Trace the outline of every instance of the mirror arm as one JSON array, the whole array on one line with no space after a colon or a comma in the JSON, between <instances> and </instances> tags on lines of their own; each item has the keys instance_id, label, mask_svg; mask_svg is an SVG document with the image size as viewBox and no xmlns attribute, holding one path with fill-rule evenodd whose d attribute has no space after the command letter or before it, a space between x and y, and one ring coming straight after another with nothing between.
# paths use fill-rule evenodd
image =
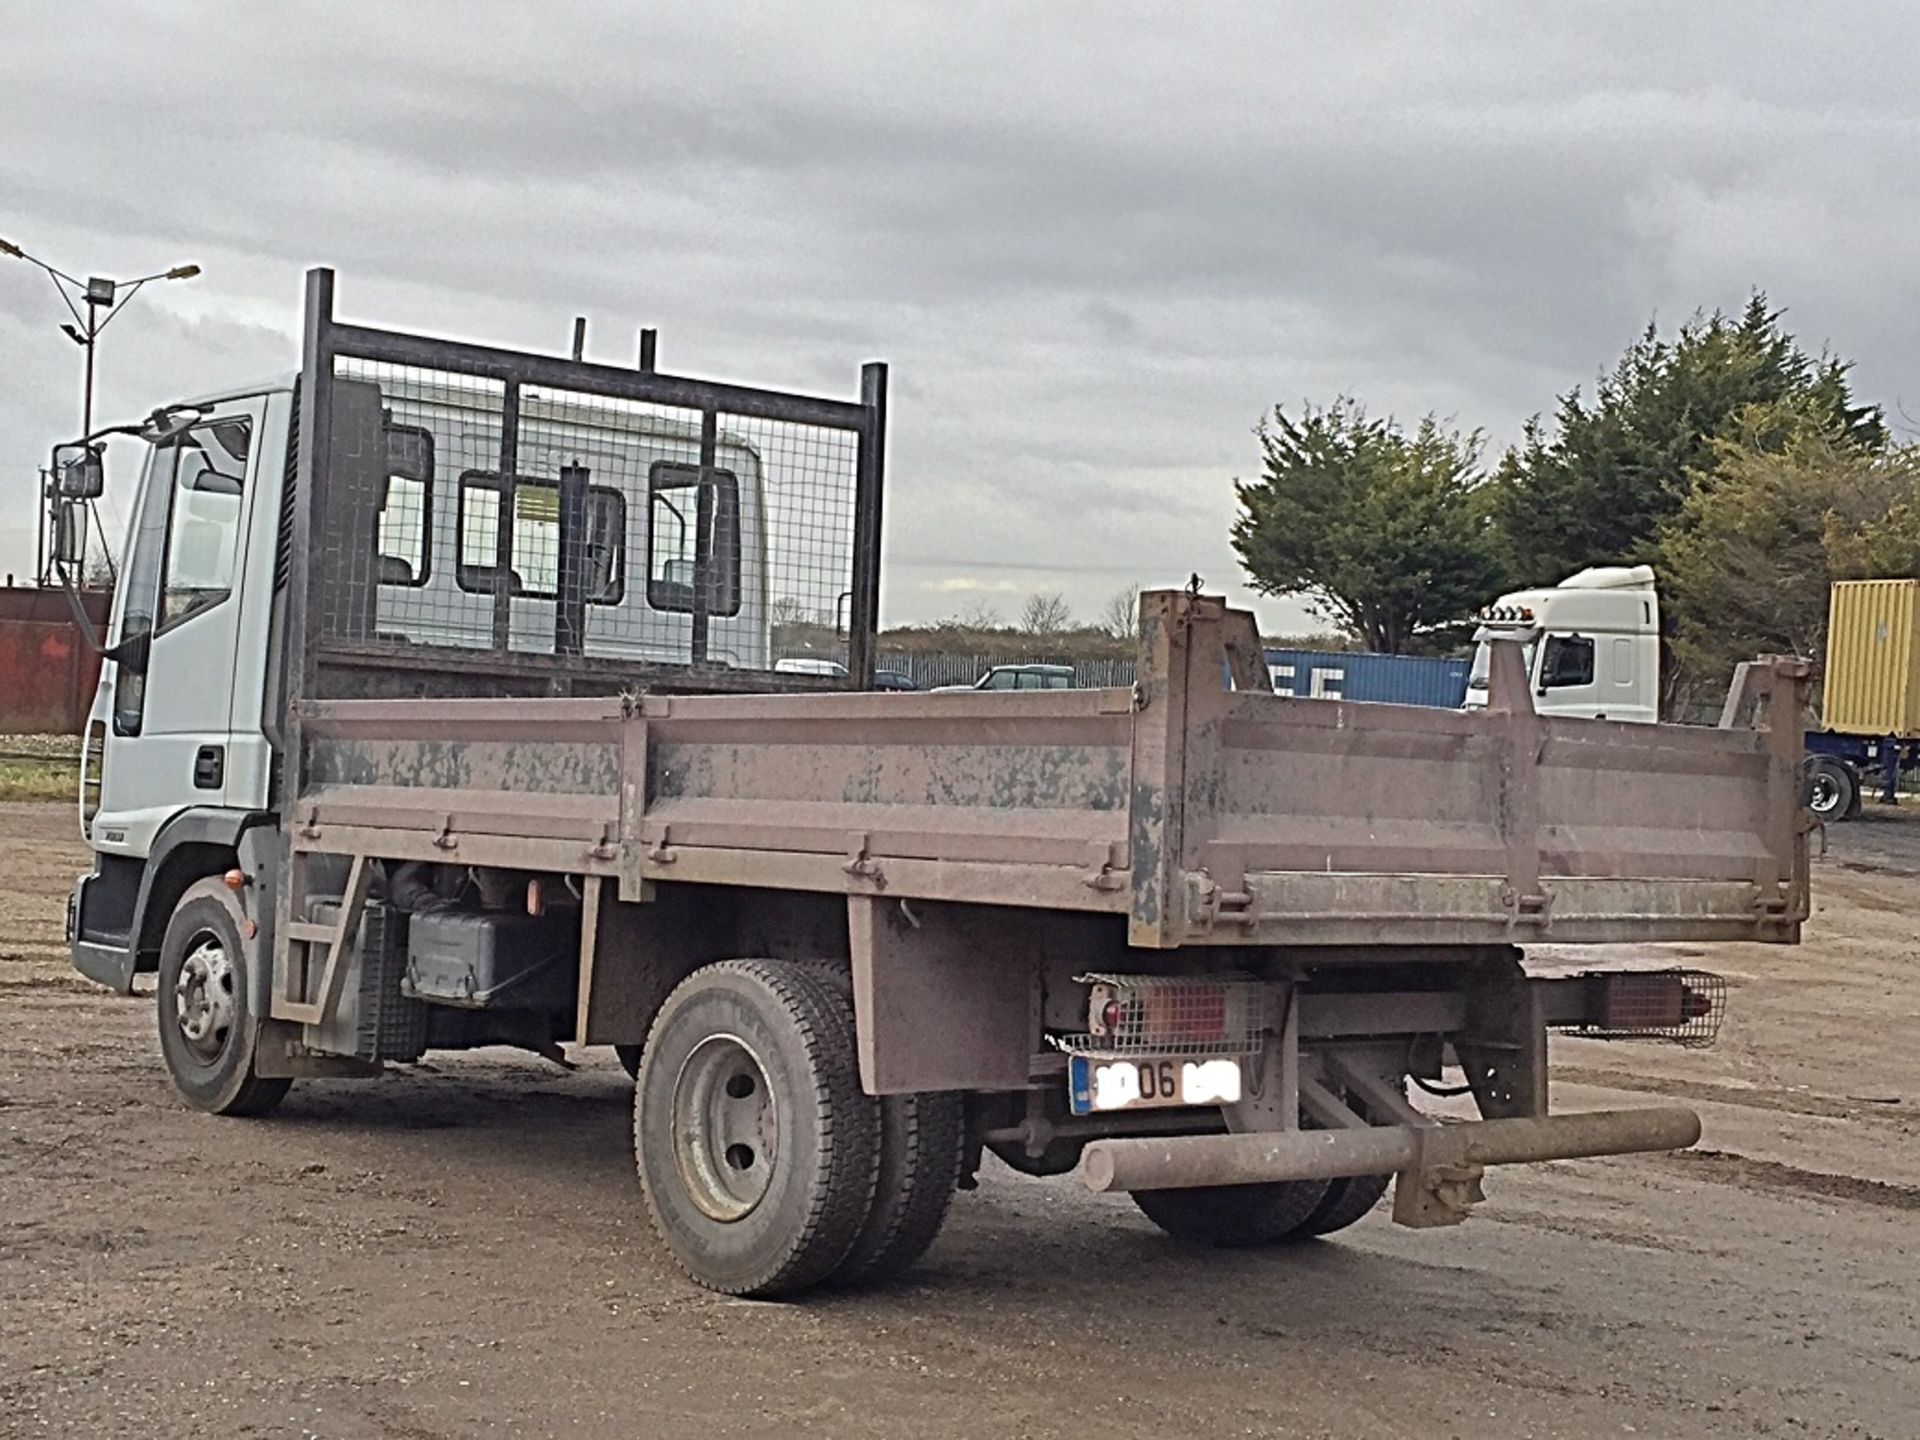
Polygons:
<instances>
[{"instance_id":1,"label":"mirror arm","mask_svg":"<svg viewBox=\"0 0 1920 1440\"><path fill-rule=\"evenodd\" d=\"M66 565L56 564L53 568L68 602L73 623L88 651L101 659L125 665L136 671L144 670L151 643L151 632L145 631L124 638L112 646L103 646L97 637L91 617L87 614L80 597L80 592Z\"/></svg>"},{"instance_id":2,"label":"mirror arm","mask_svg":"<svg viewBox=\"0 0 1920 1440\"><path fill-rule=\"evenodd\" d=\"M74 625L89 652L96 656L108 659L118 659L111 651L118 650L123 646L103 647L97 638L91 618L87 615L79 594L79 590L65 564L56 563L53 567L69 605Z\"/></svg>"},{"instance_id":3,"label":"mirror arm","mask_svg":"<svg viewBox=\"0 0 1920 1440\"><path fill-rule=\"evenodd\" d=\"M112 646L99 649L102 659L111 660L136 673L145 672L152 639L151 631L143 631L125 638Z\"/></svg>"}]
</instances>

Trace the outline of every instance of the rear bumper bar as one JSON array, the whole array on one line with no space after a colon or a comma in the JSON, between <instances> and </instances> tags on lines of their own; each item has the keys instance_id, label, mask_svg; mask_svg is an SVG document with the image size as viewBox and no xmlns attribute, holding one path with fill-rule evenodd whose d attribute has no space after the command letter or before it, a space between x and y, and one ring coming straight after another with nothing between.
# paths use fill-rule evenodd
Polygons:
<instances>
[{"instance_id":1,"label":"rear bumper bar","mask_svg":"<svg viewBox=\"0 0 1920 1440\"><path fill-rule=\"evenodd\" d=\"M1675 1107L1586 1112L1547 1117L1507 1118L1420 1127L1402 1125L1158 1138L1106 1138L1086 1144L1080 1175L1091 1190L1107 1192L1249 1184L1397 1173L1422 1177L1423 1188L1484 1166L1687 1148L1699 1140L1702 1125L1695 1111Z\"/></svg>"}]
</instances>

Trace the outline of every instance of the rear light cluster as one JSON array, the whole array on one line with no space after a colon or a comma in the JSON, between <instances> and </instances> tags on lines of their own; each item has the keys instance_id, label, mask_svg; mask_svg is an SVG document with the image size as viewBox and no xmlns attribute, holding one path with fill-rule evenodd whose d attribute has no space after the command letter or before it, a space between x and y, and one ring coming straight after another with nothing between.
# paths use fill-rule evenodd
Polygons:
<instances>
[{"instance_id":1,"label":"rear light cluster","mask_svg":"<svg viewBox=\"0 0 1920 1440\"><path fill-rule=\"evenodd\" d=\"M1567 1028L1597 1038L1665 1039L1689 1046L1708 1046L1716 1037L1725 1007L1726 983L1722 976L1687 968L1656 971L1590 973L1583 978L1589 988L1583 1022Z\"/></svg>"},{"instance_id":2,"label":"rear light cluster","mask_svg":"<svg viewBox=\"0 0 1920 1440\"><path fill-rule=\"evenodd\" d=\"M1258 1050L1269 1020L1270 990L1262 981L1240 975L1205 977L1089 975L1078 978L1089 986L1087 1034L1061 1038L1060 1046L1074 1053L1167 1056L1252 1053Z\"/></svg>"}]
</instances>

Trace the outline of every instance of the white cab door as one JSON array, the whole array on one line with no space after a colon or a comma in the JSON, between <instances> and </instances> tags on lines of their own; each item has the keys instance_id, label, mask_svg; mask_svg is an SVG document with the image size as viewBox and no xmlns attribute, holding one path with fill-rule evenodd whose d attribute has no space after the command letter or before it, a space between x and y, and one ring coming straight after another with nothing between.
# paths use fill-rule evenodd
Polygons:
<instances>
[{"instance_id":1,"label":"white cab door","mask_svg":"<svg viewBox=\"0 0 1920 1440\"><path fill-rule=\"evenodd\" d=\"M94 709L106 732L100 805L92 823L92 842L101 850L144 857L161 825L186 807L223 804L226 793L248 523L263 451L265 401L257 396L214 406L193 427L151 449L115 605L115 642L147 632L152 637L144 666L108 663Z\"/></svg>"}]
</instances>

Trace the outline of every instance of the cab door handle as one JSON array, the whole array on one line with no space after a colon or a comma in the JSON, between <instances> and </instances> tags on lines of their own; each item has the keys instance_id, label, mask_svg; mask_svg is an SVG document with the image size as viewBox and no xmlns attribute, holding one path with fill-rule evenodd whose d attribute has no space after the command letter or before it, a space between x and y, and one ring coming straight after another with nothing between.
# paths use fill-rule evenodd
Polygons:
<instances>
[{"instance_id":1,"label":"cab door handle","mask_svg":"<svg viewBox=\"0 0 1920 1440\"><path fill-rule=\"evenodd\" d=\"M224 746L208 745L199 748L195 755L193 776L195 788L216 789L222 786L224 778Z\"/></svg>"}]
</instances>

